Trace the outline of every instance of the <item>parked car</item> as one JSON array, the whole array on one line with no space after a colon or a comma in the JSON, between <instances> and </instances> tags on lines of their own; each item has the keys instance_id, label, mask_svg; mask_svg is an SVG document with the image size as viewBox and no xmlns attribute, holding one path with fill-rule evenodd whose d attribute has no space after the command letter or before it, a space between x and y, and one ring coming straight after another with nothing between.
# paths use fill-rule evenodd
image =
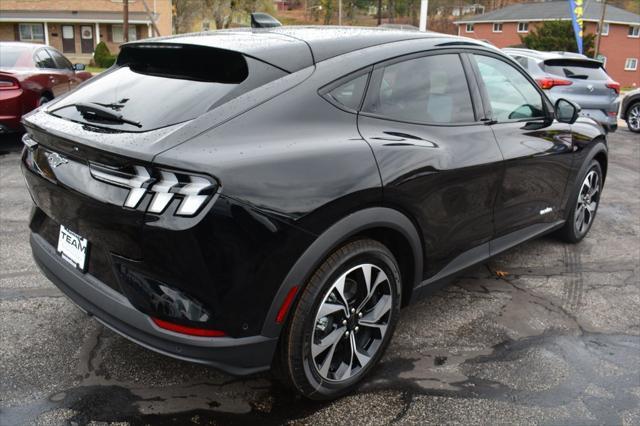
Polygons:
<instances>
[{"instance_id":1,"label":"parked car","mask_svg":"<svg viewBox=\"0 0 640 426\"><path fill-rule=\"evenodd\" d=\"M51 102L25 118L23 172L35 205L30 222L32 254L44 273L75 303L106 325L143 346L180 359L207 364L237 375L271 369L289 385L311 399L329 399L352 390L380 359L398 323L400 308L471 266L527 240L555 231L572 244L583 239L593 224L607 170L607 143L602 128L591 119L578 117L578 107L563 98L553 104L537 83L508 56L484 43L449 35L369 28L283 27L258 31L230 30L124 44L114 67L62 99Z\"/></svg>"},{"instance_id":2,"label":"parked car","mask_svg":"<svg viewBox=\"0 0 640 426\"><path fill-rule=\"evenodd\" d=\"M22 130L20 122L23 115L43 104L73 89L83 82L91 77L91 73L86 72L83 64L72 64L64 55L52 47L43 45L18 42L0 42L0 133Z\"/></svg>"},{"instance_id":3,"label":"parked car","mask_svg":"<svg viewBox=\"0 0 640 426\"><path fill-rule=\"evenodd\" d=\"M601 62L576 53L560 52L542 52L526 49L507 48L503 51L517 60L534 78L552 101L561 98L565 98L579 105L582 109L581 114L592 118L602 125L607 131L615 131L617 127L617 117L620 104L620 84L614 81L606 72Z\"/></svg>"},{"instance_id":4,"label":"parked car","mask_svg":"<svg viewBox=\"0 0 640 426\"><path fill-rule=\"evenodd\" d=\"M636 89L626 94L622 102L620 117L625 120L630 131L637 133L640 133L640 89Z\"/></svg>"}]
</instances>

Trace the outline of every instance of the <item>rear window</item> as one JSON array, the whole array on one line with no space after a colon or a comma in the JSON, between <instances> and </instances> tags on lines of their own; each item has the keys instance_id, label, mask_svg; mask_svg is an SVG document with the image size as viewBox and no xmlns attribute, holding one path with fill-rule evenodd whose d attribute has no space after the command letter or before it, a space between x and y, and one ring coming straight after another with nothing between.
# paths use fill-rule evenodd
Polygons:
<instances>
[{"instance_id":1,"label":"rear window","mask_svg":"<svg viewBox=\"0 0 640 426\"><path fill-rule=\"evenodd\" d=\"M31 48L26 48L22 46L10 45L4 45L0 43L0 68L4 68L33 67L32 59Z\"/></svg>"},{"instance_id":2,"label":"rear window","mask_svg":"<svg viewBox=\"0 0 640 426\"><path fill-rule=\"evenodd\" d=\"M544 70L549 73L563 77L572 79L595 80L608 80L609 78L607 74L599 62L595 61L574 60L560 59L555 59L553 60L546 60L544 63Z\"/></svg>"},{"instance_id":3,"label":"rear window","mask_svg":"<svg viewBox=\"0 0 640 426\"><path fill-rule=\"evenodd\" d=\"M147 131L183 122L198 117L213 108L245 92L286 75L283 70L233 51L196 46L148 43L124 47L114 68L69 95L53 106L52 114L65 119L120 131ZM94 106L121 116L123 120L119 121L101 116L82 114L75 106L80 104Z\"/></svg>"}]
</instances>

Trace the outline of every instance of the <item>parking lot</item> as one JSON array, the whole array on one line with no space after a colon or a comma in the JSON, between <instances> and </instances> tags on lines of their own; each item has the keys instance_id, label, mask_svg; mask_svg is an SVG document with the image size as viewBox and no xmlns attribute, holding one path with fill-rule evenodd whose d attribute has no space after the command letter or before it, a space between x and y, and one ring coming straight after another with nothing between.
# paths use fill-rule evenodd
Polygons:
<instances>
[{"instance_id":1,"label":"parking lot","mask_svg":"<svg viewBox=\"0 0 640 426\"><path fill-rule=\"evenodd\" d=\"M31 202L19 170L19 145L15 138L0 141L0 424L76 424L120 422L134 424L312 424L437 424L448 423L471 424L640 424L640 137L622 127L610 137L610 166L598 216L590 234L580 245L566 245L549 236L526 244L472 270L446 288L404 310L392 344L382 362L356 393L331 403L309 403L284 390L267 374L246 378L234 378L209 368L171 359L135 345L82 313L41 275L30 256L27 222Z\"/></svg>"}]
</instances>

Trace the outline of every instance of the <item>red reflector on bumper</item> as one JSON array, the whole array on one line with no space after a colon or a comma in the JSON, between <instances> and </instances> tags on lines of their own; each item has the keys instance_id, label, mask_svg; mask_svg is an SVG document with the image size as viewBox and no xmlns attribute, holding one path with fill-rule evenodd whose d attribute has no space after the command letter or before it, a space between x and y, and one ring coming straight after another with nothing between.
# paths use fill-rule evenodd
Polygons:
<instances>
[{"instance_id":1,"label":"red reflector on bumper","mask_svg":"<svg viewBox=\"0 0 640 426\"><path fill-rule=\"evenodd\" d=\"M169 322L159 319L155 318L151 318L154 323L160 328L182 334L204 337L223 337L227 335L223 331L208 329L204 329L180 325Z\"/></svg>"},{"instance_id":2,"label":"red reflector on bumper","mask_svg":"<svg viewBox=\"0 0 640 426\"><path fill-rule=\"evenodd\" d=\"M294 299L298 289L298 286L293 286L289 291L286 296L284 301L279 310L276 319L276 324L282 324L291 305Z\"/></svg>"}]
</instances>

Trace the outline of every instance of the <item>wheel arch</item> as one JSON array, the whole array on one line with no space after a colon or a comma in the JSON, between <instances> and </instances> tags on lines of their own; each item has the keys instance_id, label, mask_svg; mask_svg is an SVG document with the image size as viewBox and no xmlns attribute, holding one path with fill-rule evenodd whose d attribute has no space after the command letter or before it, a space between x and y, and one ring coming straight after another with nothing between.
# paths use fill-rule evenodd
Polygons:
<instances>
[{"instance_id":1,"label":"wheel arch","mask_svg":"<svg viewBox=\"0 0 640 426\"><path fill-rule=\"evenodd\" d=\"M603 184L606 179L608 167L608 158L606 150L598 150L593 157L600 165L603 175Z\"/></svg>"},{"instance_id":2,"label":"wheel arch","mask_svg":"<svg viewBox=\"0 0 640 426\"><path fill-rule=\"evenodd\" d=\"M422 275L423 261L423 253L421 240L418 231L412 221L404 214L397 210L385 207L371 207L352 213L335 223L322 233L304 252L298 259L281 284L273 300L262 327L262 335L272 337L278 337L282 328L282 324L277 324L276 319L279 310L293 287L302 287L321 263L338 247L348 242L361 237L370 238L385 244L394 255L400 266L402 277L402 304L406 305L410 300L413 289L420 280ZM296 300L300 293L298 289ZM290 305L289 312L293 309Z\"/></svg>"},{"instance_id":3,"label":"wheel arch","mask_svg":"<svg viewBox=\"0 0 640 426\"><path fill-rule=\"evenodd\" d=\"M49 89L45 89L40 93L40 97L47 97L49 100L50 101L54 99L54 95L53 94Z\"/></svg>"}]
</instances>

